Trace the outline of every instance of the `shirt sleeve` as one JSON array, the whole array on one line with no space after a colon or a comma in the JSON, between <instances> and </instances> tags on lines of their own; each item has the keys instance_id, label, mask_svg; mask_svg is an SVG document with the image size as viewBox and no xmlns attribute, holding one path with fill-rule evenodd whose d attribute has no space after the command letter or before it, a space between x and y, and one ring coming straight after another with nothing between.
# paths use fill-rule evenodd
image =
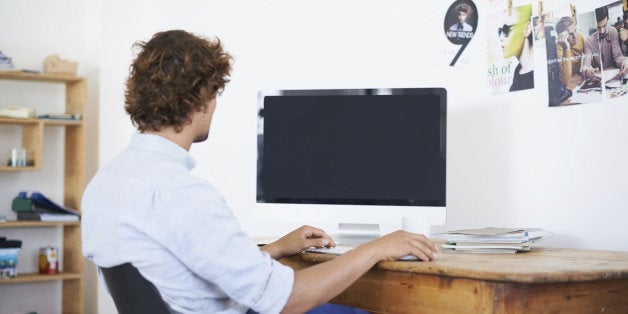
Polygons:
<instances>
[{"instance_id":1,"label":"shirt sleeve","mask_svg":"<svg viewBox=\"0 0 628 314\"><path fill-rule=\"evenodd\" d=\"M582 63L582 71L584 72L588 69L592 68L592 54L594 50L592 49L591 44L591 39L590 37L585 40L584 47L584 53Z\"/></svg>"},{"instance_id":2,"label":"shirt sleeve","mask_svg":"<svg viewBox=\"0 0 628 314\"><path fill-rule=\"evenodd\" d=\"M262 252L257 246L241 229L239 223L222 197L209 184L197 183L190 186L179 187L177 195L169 194L158 195L162 199L155 202L170 208L168 221L176 221L176 224L167 224L173 228L167 233L171 235L168 243L169 249L194 273L208 282L218 287L231 299L261 313L279 313L286 303L291 293L294 280L294 274L292 269L272 259L269 255Z\"/></svg>"},{"instance_id":3,"label":"shirt sleeve","mask_svg":"<svg viewBox=\"0 0 628 314\"><path fill-rule=\"evenodd\" d=\"M619 69L626 58L623 54L623 53L619 44L619 35L616 29L615 30L613 26L612 31L609 27L609 32L608 36L610 37L611 41L611 45L612 57L615 62L615 64Z\"/></svg>"},{"instance_id":4,"label":"shirt sleeve","mask_svg":"<svg viewBox=\"0 0 628 314\"><path fill-rule=\"evenodd\" d=\"M561 43L557 43L557 57L559 65L559 76L564 85L567 86L571 77L572 73L572 64L571 57L572 59L572 54L570 49L565 50Z\"/></svg>"}]
</instances>

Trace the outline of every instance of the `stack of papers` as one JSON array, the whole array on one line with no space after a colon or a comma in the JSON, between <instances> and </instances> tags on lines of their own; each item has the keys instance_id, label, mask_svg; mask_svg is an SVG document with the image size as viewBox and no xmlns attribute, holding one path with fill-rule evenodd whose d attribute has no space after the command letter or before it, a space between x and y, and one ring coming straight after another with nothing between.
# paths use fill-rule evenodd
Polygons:
<instances>
[{"instance_id":1,"label":"stack of papers","mask_svg":"<svg viewBox=\"0 0 628 314\"><path fill-rule=\"evenodd\" d=\"M541 240L546 231L536 228L501 228L487 227L489 228L455 230L440 234L435 236L444 238L447 242L442 245L443 252L464 253L512 253L530 251L534 244Z\"/></svg>"}]
</instances>

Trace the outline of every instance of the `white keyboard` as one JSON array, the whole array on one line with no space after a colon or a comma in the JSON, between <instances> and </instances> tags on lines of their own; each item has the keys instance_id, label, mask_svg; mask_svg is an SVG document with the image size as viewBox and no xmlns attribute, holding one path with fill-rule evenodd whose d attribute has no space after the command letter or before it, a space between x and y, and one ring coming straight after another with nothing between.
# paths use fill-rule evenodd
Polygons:
<instances>
[{"instance_id":1,"label":"white keyboard","mask_svg":"<svg viewBox=\"0 0 628 314\"><path fill-rule=\"evenodd\" d=\"M354 246L338 245L336 247L328 248L318 248L312 247L305 250L306 252L310 252L323 253L328 254L341 255L355 248Z\"/></svg>"},{"instance_id":2,"label":"white keyboard","mask_svg":"<svg viewBox=\"0 0 628 314\"><path fill-rule=\"evenodd\" d=\"M320 253L336 255L341 255L355 248L355 246L339 245L335 246L337 247L329 248L318 248L312 247L305 250L305 252L316 253ZM415 256L411 255L407 255L400 258L398 259L401 261L422 261Z\"/></svg>"}]
</instances>

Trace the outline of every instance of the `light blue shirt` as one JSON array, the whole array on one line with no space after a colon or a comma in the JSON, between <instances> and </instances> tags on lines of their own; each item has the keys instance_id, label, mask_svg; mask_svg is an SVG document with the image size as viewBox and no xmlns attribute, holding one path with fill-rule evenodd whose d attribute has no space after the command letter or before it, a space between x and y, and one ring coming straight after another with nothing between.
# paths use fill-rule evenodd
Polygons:
<instances>
[{"instance_id":1,"label":"light blue shirt","mask_svg":"<svg viewBox=\"0 0 628 314\"><path fill-rule=\"evenodd\" d=\"M293 270L272 259L267 253L261 252L255 243L242 231L238 222L220 194L207 182L189 173L196 163L187 151L169 140L156 135L134 134L129 146L111 162L100 170L91 181L84 193L81 206L82 210L83 254L98 266L109 267L128 262L132 263L144 277L155 285L172 310L183 313L245 313L249 308L261 313L279 313L286 303L291 292L294 280Z\"/></svg>"}]
</instances>

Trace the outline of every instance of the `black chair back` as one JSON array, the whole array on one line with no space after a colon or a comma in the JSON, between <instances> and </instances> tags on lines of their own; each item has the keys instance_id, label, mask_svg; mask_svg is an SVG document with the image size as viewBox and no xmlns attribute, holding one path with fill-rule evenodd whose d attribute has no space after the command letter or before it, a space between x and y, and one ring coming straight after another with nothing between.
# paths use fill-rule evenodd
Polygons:
<instances>
[{"instance_id":1,"label":"black chair back","mask_svg":"<svg viewBox=\"0 0 628 314\"><path fill-rule=\"evenodd\" d=\"M157 289L151 282L144 278L134 266L128 262L120 265L108 268L100 267L105 281L119 314L171 314L169 308L160 295Z\"/></svg>"}]
</instances>

